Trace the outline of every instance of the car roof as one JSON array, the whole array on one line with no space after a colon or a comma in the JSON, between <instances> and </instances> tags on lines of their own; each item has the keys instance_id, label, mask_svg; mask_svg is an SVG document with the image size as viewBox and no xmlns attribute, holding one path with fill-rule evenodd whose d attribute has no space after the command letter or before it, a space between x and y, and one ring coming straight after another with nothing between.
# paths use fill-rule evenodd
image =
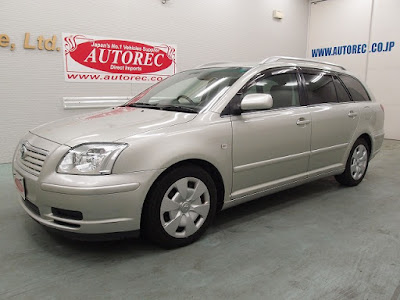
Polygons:
<instances>
[{"instance_id":1,"label":"car roof","mask_svg":"<svg viewBox=\"0 0 400 300\"><path fill-rule=\"evenodd\" d=\"M197 67L197 69L206 68L218 67L222 68L237 67L245 67L252 68L256 67L263 66L267 68L274 67L290 67L297 66L295 67L316 68L328 71L338 71L344 73L348 73L344 67L333 63L314 60L301 58L290 57L276 56L272 56L274 57L269 57L260 62L216 62L204 64Z\"/></svg>"}]
</instances>

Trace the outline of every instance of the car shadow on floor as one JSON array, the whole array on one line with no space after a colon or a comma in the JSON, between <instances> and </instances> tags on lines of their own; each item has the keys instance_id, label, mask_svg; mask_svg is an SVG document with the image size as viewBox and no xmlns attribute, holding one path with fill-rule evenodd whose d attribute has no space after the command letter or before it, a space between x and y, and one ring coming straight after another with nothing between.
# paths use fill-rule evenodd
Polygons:
<instances>
[{"instance_id":1,"label":"car shadow on floor","mask_svg":"<svg viewBox=\"0 0 400 300\"><path fill-rule=\"evenodd\" d=\"M292 188L250 201L220 212L215 221L213 227L217 230L220 228L228 228L255 218L270 214L275 211L284 209L284 208L307 201L313 201L314 199L318 199L318 195L326 195L337 190L345 188L337 183L333 176L331 177L323 178L315 181Z\"/></svg>"},{"instance_id":2,"label":"car shadow on floor","mask_svg":"<svg viewBox=\"0 0 400 300\"><path fill-rule=\"evenodd\" d=\"M220 212L217 216L212 226L201 240L206 238L221 231L258 217L267 216L275 211L282 210L287 207L307 201L314 201L319 198L319 194L323 195L343 188L337 183L333 177L328 177L309 183L248 202ZM57 256L75 255L74 254L106 257L108 259L124 256L135 257L145 256L151 254L163 253L167 250L161 248L146 241L141 238L133 238L111 241L82 241L66 238L61 235L48 231L30 219L26 221L26 229L36 244L44 251L52 253Z\"/></svg>"}]
</instances>

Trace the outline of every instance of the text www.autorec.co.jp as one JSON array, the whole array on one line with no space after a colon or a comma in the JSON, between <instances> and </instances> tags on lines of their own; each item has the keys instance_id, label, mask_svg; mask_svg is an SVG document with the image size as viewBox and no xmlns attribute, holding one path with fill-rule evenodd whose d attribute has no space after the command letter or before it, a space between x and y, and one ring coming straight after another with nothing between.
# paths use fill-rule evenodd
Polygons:
<instances>
[{"instance_id":1,"label":"text www.autorec.co.jp","mask_svg":"<svg viewBox=\"0 0 400 300\"><path fill-rule=\"evenodd\" d=\"M371 53L390 52L395 46L395 41L387 41L385 42L376 42L372 43L369 49L367 44L356 44L336 46L319 48L311 49L311 53L312 57L335 56L343 55L347 55L362 54L368 51Z\"/></svg>"}]
</instances>

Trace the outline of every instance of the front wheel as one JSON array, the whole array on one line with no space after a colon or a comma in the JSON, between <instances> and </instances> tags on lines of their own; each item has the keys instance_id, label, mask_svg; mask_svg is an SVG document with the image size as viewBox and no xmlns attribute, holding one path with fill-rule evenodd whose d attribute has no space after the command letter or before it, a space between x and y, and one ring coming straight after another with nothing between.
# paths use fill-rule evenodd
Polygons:
<instances>
[{"instance_id":1,"label":"front wheel","mask_svg":"<svg viewBox=\"0 0 400 300\"><path fill-rule=\"evenodd\" d=\"M163 175L160 179L156 181L147 198L143 209L142 222L142 231L145 237L159 245L168 248L174 248L187 245L198 239L205 231L209 226L215 216L217 204L217 195L216 188L211 176L203 169L195 165L190 164L174 169Z\"/></svg>"},{"instance_id":2,"label":"front wheel","mask_svg":"<svg viewBox=\"0 0 400 300\"><path fill-rule=\"evenodd\" d=\"M346 165L346 169L342 174L335 176L336 179L340 184L348 186L355 186L359 184L363 179L366 173L368 167L370 151L369 146L365 140L360 137L355 143L352 148L349 155Z\"/></svg>"}]
</instances>

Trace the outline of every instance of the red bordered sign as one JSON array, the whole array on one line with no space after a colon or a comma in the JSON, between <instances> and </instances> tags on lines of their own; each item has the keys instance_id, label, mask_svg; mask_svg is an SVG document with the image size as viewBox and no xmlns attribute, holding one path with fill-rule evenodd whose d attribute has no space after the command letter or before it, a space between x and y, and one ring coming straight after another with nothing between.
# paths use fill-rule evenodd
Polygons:
<instances>
[{"instance_id":1,"label":"red bordered sign","mask_svg":"<svg viewBox=\"0 0 400 300\"><path fill-rule=\"evenodd\" d=\"M164 43L142 42L77 34L63 33L63 46L65 78L66 81L95 82L123 82L127 83L138 82L143 82L152 83L159 81L176 73L176 46Z\"/></svg>"}]
</instances>

